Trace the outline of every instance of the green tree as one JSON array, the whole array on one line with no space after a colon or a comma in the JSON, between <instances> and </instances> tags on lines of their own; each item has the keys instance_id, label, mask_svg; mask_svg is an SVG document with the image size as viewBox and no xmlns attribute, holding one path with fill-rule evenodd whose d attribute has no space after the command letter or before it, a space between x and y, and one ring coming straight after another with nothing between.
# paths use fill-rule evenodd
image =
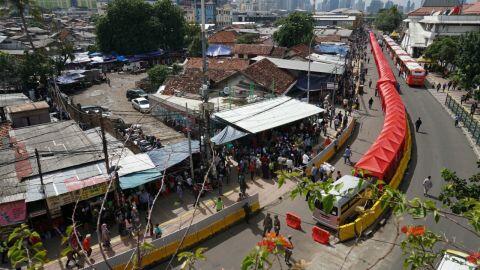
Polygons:
<instances>
[{"instance_id":1,"label":"green tree","mask_svg":"<svg viewBox=\"0 0 480 270\"><path fill-rule=\"evenodd\" d=\"M154 3L152 20L154 28L153 34L154 38L162 49L168 49L173 50L182 49L184 45L184 40L187 29L185 20L182 9L175 5L169 0L160 0Z\"/></svg>"},{"instance_id":2,"label":"green tree","mask_svg":"<svg viewBox=\"0 0 480 270\"><path fill-rule=\"evenodd\" d=\"M398 11L397 6L394 6L388 9L383 9L379 11L375 18L375 22L374 22L377 28L383 31L388 32L392 32L399 27L403 19L403 14Z\"/></svg>"},{"instance_id":3,"label":"green tree","mask_svg":"<svg viewBox=\"0 0 480 270\"><path fill-rule=\"evenodd\" d=\"M152 86L154 89L158 89L159 86L161 86L167 77L171 72L169 68L167 66L163 65L156 65L147 71L148 77L150 81Z\"/></svg>"},{"instance_id":4,"label":"green tree","mask_svg":"<svg viewBox=\"0 0 480 270\"><path fill-rule=\"evenodd\" d=\"M186 32L185 43L187 44L188 48L188 52L189 56L194 57L198 57L202 55L201 29L198 24L188 24L186 28Z\"/></svg>"},{"instance_id":5,"label":"green tree","mask_svg":"<svg viewBox=\"0 0 480 270\"><path fill-rule=\"evenodd\" d=\"M156 39L156 32L152 21L153 7L143 0L114 0L108 5L106 14L98 18L96 27L97 37L97 43L101 51L106 52L116 52L120 54L132 54L141 53L157 49L159 45Z\"/></svg>"},{"instance_id":6,"label":"green tree","mask_svg":"<svg viewBox=\"0 0 480 270\"><path fill-rule=\"evenodd\" d=\"M237 43L240 44L254 44L256 41L258 37L258 35L257 34L247 33L242 35L237 38Z\"/></svg>"},{"instance_id":7,"label":"green tree","mask_svg":"<svg viewBox=\"0 0 480 270\"><path fill-rule=\"evenodd\" d=\"M26 224L22 224L14 229L12 233L8 236L8 242L10 243L10 247L7 254L12 266L15 268L19 268L22 266L26 265L28 270L42 269L44 264L47 260L47 252L44 248L39 234L29 228Z\"/></svg>"},{"instance_id":8,"label":"green tree","mask_svg":"<svg viewBox=\"0 0 480 270\"><path fill-rule=\"evenodd\" d=\"M469 90L480 84L480 32L473 32L460 36L458 43L458 49L455 53L456 74L455 74L462 88Z\"/></svg>"},{"instance_id":9,"label":"green tree","mask_svg":"<svg viewBox=\"0 0 480 270\"><path fill-rule=\"evenodd\" d=\"M425 51L425 56L431 59L435 62L440 62L441 67L445 67L448 64L454 64L455 58L458 48L458 42L457 38L453 37L443 37L434 41Z\"/></svg>"},{"instance_id":10,"label":"green tree","mask_svg":"<svg viewBox=\"0 0 480 270\"><path fill-rule=\"evenodd\" d=\"M142 53L155 50L160 48L165 49L177 50L183 47L186 29L185 22L182 11L167 0L161 0L156 2L153 6L141 0L114 0L108 5L106 14L96 19L97 41L100 50L104 52L116 52L122 54L131 54Z\"/></svg>"},{"instance_id":11,"label":"green tree","mask_svg":"<svg viewBox=\"0 0 480 270\"><path fill-rule=\"evenodd\" d=\"M10 86L15 86L19 84L20 80L18 76L20 65L19 61L14 57L8 54L1 52L0 53L0 80L3 84L3 88L6 89L8 84Z\"/></svg>"},{"instance_id":12,"label":"green tree","mask_svg":"<svg viewBox=\"0 0 480 270\"><path fill-rule=\"evenodd\" d=\"M69 60L73 61L75 59L74 52L74 47L72 43L67 41L58 41L57 45L55 49L56 57L54 61L56 71L57 75L60 75L62 71L65 67L67 61Z\"/></svg>"},{"instance_id":13,"label":"green tree","mask_svg":"<svg viewBox=\"0 0 480 270\"><path fill-rule=\"evenodd\" d=\"M295 12L282 20L282 24L278 30L274 33L273 38L280 46L289 47L302 43L309 43L313 35L314 23L312 16L310 14Z\"/></svg>"},{"instance_id":14,"label":"green tree","mask_svg":"<svg viewBox=\"0 0 480 270\"><path fill-rule=\"evenodd\" d=\"M55 74L55 65L54 60L49 57L44 50L36 50L33 52L28 52L24 55L24 59L21 63L19 71L20 76L24 89L36 89L37 87L42 85L45 86L48 78Z\"/></svg>"},{"instance_id":15,"label":"green tree","mask_svg":"<svg viewBox=\"0 0 480 270\"><path fill-rule=\"evenodd\" d=\"M185 270L192 270L196 269L195 264L199 261L203 261L207 259L203 253L208 249L206 248L200 247L195 250L195 252L186 251L178 254L177 259L178 257L178 261L182 263L180 269Z\"/></svg>"}]
</instances>

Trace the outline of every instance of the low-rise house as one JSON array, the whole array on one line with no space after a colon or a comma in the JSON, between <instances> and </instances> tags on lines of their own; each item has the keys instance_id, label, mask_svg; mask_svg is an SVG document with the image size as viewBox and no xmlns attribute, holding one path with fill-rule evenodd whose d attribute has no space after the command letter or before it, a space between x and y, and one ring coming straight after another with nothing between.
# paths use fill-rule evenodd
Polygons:
<instances>
[{"instance_id":1,"label":"low-rise house","mask_svg":"<svg viewBox=\"0 0 480 270\"><path fill-rule=\"evenodd\" d=\"M12 127L17 128L28 126L36 125L45 123L49 123L51 121L49 111L49 106L44 100L39 102L27 103L9 106L5 107L6 119L12 123Z\"/></svg>"},{"instance_id":2,"label":"low-rise house","mask_svg":"<svg viewBox=\"0 0 480 270\"><path fill-rule=\"evenodd\" d=\"M219 31L208 37L208 43L211 44L220 44L229 46L233 47L235 44L236 40L238 36L238 33L234 31Z\"/></svg>"},{"instance_id":3,"label":"low-rise house","mask_svg":"<svg viewBox=\"0 0 480 270\"><path fill-rule=\"evenodd\" d=\"M250 59L259 56L267 56L279 58L283 58L286 54L287 48L269 45L253 44L236 44L233 48L233 53L237 58Z\"/></svg>"}]
</instances>

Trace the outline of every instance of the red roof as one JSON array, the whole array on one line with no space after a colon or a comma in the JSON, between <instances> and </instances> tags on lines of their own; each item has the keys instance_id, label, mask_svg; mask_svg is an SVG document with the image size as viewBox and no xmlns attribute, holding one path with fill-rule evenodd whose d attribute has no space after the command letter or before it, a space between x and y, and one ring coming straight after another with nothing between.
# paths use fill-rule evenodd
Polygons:
<instances>
[{"instance_id":1,"label":"red roof","mask_svg":"<svg viewBox=\"0 0 480 270\"><path fill-rule=\"evenodd\" d=\"M256 83L270 90L273 90L277 93L282 94L288 90L296 80L295 81L295 77L288 72L279 68L274 64L266 58L251 65L246 69L242 73ZM273 86L276 89L272 89Z\"/></svg>"},{"instance_id":2,"label":"red roof","mask_svg":"<svg viewBox=\"0 0 480 270\"><path fill-rule=\"evenodd\" d=\"M236 54L249 55L266 56L270 56L283 58L284 55L287 49L287 48L282 47L278 47L270 45L254 44L235 44L233 49L233 53Z\"/></svg>"},{"instance_id":3,"label":"red roof","mask_svg":"<svg viewBox=\"0 0 480 270\"><path fill-rule=\"evenodd\" d=\"M243 70L249 66L249 62L247 59L229 58L208 58L208 75L209 79L215 82L219 82L225 79L239 71ZM190 58L187 63L185 67L186 71L201 71L203 64L201 58Z\"/></svg>"},{"instance_id":4,"label":"red roof","mask_svg":"<svg viewBox=\"0 0 480 270\"><path fill-rule=\"evenodd\" d=\"M219 31L208 38L208 43L211 44L229 44L233 45L236 41L237 36L238 34L236 32L232 31Z\"/></svg>"},{"instance_id":5,"label":"red roof","mask_svg":"<svg viewBox=\"0 0 480 270\"><path fill-rule=\"evenodd\" d=\"M467 5L467 4L463 6L462 14L476 15L480 15L480 2L478 2L471 4Z\"/></svg>"}]
</instances>

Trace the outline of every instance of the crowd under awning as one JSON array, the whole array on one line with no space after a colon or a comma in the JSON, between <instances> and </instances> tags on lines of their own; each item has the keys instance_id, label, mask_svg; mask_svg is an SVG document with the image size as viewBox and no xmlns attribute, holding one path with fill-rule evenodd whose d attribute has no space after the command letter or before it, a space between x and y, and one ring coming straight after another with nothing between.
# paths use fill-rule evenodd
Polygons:
<instances>
[{"instance_id":1,"label":"crowd under awning","mask_svg":"<svg viewBox=\"0 0 480 270\"><path fill-rule=\"evenodd\" d=\"M248 133L241 131L236 129L231 126L227 126L220 132L210 139L212 140L210 141L217 145L221 145L230 142L248 135Z\"/></svg>"},{"instance_id":2,"label":"crowd under awning","mask_svg":"<svg viewBox=\"0 0 480 270\"><path fill-rule=\"evenodd\" d=\"M225 144L226 138L221 138L230 135L228 139L241 135L239 132L254 134L288 124L324 112L325 110L317 106L309 104L287 96L283 96L244 106L231 110L215 113L214 118L232 127L226 130L225 129L214 137Z\"/></svg>"}]
</instances>

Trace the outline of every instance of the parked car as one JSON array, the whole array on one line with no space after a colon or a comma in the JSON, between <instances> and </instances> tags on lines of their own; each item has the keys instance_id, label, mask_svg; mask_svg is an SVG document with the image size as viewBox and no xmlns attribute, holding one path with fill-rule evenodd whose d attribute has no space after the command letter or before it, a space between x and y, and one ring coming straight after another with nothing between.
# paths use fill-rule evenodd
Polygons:
<instances>
[{"instance_id":1,"label":"parked car","mask_svg":"<svg viewBox=\"0 0 480 270\"><path fill-rule=\"evenodd\" d=\"M133 108L141 112L142 113L148 113L150 110L150 105L148 100L144 98L140 97L142 98L138 98L131 100Z\"/></svg>"},{"instance_id":2,"label":"parked car","mask_svg":"<svg viewBox=\"0 0 480 270\"><path fill-rule=\"evenodd\" d=\"M100 114L100 112L103 117L110 117L111 115L111 113L109 109L107 108L95 105L82 105L80 110L88 114Z\"/></svg>"},{"instance_id":3,"label":"parked car","mask_svg":"<svg viewBox=\"0 0 480 270\"><path fill-rule=\"evenodd\" d=\"M148 99L148 95L144 90L140 89L129 89L128 91L127 89L126 96L129 101L131 101L133 99L139 98L143 98Z\"/></svg>"}]
</instances>

